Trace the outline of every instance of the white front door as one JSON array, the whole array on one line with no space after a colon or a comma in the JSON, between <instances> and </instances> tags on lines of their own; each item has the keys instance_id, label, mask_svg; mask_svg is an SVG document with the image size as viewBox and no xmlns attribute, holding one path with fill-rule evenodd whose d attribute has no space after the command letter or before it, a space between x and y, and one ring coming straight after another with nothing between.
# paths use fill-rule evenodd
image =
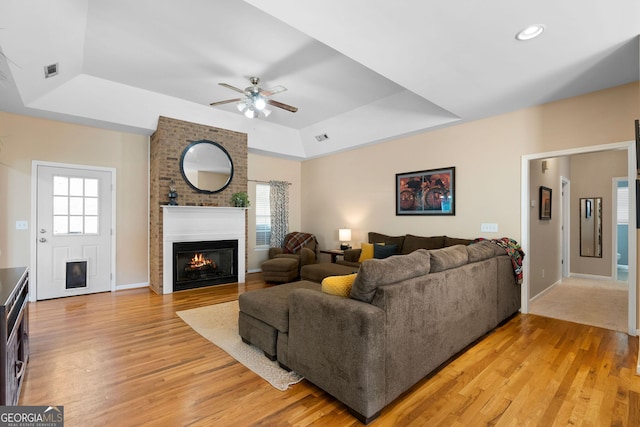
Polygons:
<instances>
[{"instance_id":1,"label":"white front door","mask_svg":"<svg viewBox=\"0 0 640 427\"><path fill-rule=\"evenodd\" d=\"M36 296L38 300L91 293L102 292L111 290L112 267L112 170L96 170L62 166L37 165L36 232Z\"/></svg>"}]
</instances>

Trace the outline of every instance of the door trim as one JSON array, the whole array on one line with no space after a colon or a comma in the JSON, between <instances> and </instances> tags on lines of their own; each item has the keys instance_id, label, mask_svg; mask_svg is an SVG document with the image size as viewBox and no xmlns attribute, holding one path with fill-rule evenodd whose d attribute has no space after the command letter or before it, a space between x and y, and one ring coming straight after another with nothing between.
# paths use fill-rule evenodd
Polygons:
<instances>
[{"instance_id":1,"label":"door trim","mask_svg":"<svg viewBox=\"0 0 640 427\"><path fill-rule=\"evenodd\" d=\"M521 161L521 247L528 254L530 231L530 215L529 200L531 200L529 170L530 172L530 161L553 157L569 156L578 154L617 150L627 150L627 174L629 183L635 182L637 173L636 166L636 148L635 141L622 142L555 151L551 152L523 155ZM636 277L637 271L637 252L636 248L637 234L637 229L630 226L628 234L629 270L628 319L628 334L634 336L638 335L637 314L637 297L638 285ZM523 266L523 281L521 289L522 300L521 313L528 313L530 296L529 281L529 263L525 262ZM635 197L630 197L629 210L629 224L636 224L636 208Z\"/></svg>"},{"instance_id":2,"label":"door trim","mask_svg":"<svg viewBox=\"0 0 640 427\"><path fill-rule=\"evenodd\" d=\"M37 185L37 176L38 167L43 166L73 169L80 169L105 172L111 172L111 178L112 199L111 208L111 254L110 277L110 289L113 293L116 289L115 283L116 271L116 168L85 165L61 163L32 160L31 187L31 215L30 240L31 238L30 253L29 290L29 302L36 302L37 298L37 258L36 254L37 248L37 231L35 226L37 223L37 208L38 204Z\"/></svg>"},{"instance_id":3,"label":"door trim","mask_svg":"<svg viewBox=\"0 0 640 427\"><path fill-rule=\"evenodd\" d=\"M569 277L571 272L570 267L570 257L571 253L570 248L570 179L561 175L560 180L562 206L562 263L561 267L562 277Z\"/></svg>"},{"instance_id":4,"label":"door trim","mask_svg":"<svg viewBox=\"0 0 640 427\"><path fill-rule=\"evenodd\" d=\"M618 236L617 218L618 210L618 191L619 183L623 181L627 182L629 194L629 200L631 195L631 188L627 177L614 177L612 180L612 230L611 230L613 239L612 244L612 251L611 255L612 259L612 276L613 280L618 280L618 262L617 258ZM628 223L628 227L632 227L633 224ZM629 257L628 253L626 257ZM627 284L628 286L628 279Z\"/></svg>"}]
</instances>

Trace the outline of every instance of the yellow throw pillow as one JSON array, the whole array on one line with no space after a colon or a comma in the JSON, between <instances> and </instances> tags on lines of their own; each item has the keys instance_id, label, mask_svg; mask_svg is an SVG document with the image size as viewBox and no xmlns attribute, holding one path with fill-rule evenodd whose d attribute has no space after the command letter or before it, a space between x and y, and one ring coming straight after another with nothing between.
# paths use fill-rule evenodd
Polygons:
<instances>
[{"instance_id":1,"label":"yellow throw pillow","mask_svg":"<svg viewBox=\"0 0 640 427\"><path fill-rule=\"evenodd\" d=\"M323 279L321 285L321 290L326 293L343 297L349 297L351 290L353 284L358 273L354 273L354 274L338 276L330 276Z\"/></svg>"},{"instance_id":2,"label":"yellow throw pillow","mask_svg":"<svg viewBox=\"0 0 640 427\"><path fill-rule=\"evenodd\" d=\"M374 245L370 243L362 243L361 246L361 252L360 256L358 260L360 263L368 259L372 259L374 255Z\"/></svg>"}]
</instances>

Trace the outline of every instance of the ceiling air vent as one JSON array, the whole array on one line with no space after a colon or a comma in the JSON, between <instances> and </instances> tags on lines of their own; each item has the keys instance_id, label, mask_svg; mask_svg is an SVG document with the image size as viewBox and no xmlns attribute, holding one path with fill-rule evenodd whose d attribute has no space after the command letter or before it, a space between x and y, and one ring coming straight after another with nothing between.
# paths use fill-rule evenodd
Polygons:
<instances>
[{"instance_id":1,"label":"ceiling air vent","mask_svg":"<svg viewBox=\"0 0 640 427\"><path fill-rule=\"evenodd\" d=\"M324 134L316 135L315 138L318 142L321 142L326 140L330 138L329 137L326 133Z\"/></svg>"},{"instance_id":2,"label":"ceiling air vent","mask_svg":"<svg viewBox=\"0 0 640 427\"><path fill-rule=\"evenodd\" d=\"M54 64L48 65L44 67L45 73L45 78L53 77L54 76L58 74L58 63L56 63Z\"/></svg>"}]
</instances>

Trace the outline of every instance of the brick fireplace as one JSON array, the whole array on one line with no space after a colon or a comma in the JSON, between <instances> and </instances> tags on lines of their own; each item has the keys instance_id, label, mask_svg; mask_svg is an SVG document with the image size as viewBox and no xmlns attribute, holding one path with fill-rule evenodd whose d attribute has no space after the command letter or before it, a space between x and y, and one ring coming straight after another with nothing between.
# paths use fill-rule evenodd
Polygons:
<instances>
[{"instance_id":1,"label":"brick fireplace","mask_svg":"<svg viewBox=\"0 0 640 427\"><path fill-rule=\"evenodd\" d=\"M151 136L150 147L150 221L149 225L150 247L149 253L150 273L150 287L159 294L167 293L173 291L165 288L165 265L163 210L167 210L169 186L172 179L175 182L179 207L199 207L206 211L223 211L230 206L230 198L233 193L247 190L247 135L243 133L212 127L160 116L156 132ZM229 186L219 193L212 194L200 193L192 189L184 180L181 174L179 162L182 153L191 141L207 140L216 142L224 147L231 156L234 166L234 176ZM246 239L242 239L242 247L238 251L242 259L239 263L242 267L242 281L244 281L244 269L246 265ZM246 237L246 209L228 208L241 214L243 228L243 233Z\"/></svg>"}]
</instances>

